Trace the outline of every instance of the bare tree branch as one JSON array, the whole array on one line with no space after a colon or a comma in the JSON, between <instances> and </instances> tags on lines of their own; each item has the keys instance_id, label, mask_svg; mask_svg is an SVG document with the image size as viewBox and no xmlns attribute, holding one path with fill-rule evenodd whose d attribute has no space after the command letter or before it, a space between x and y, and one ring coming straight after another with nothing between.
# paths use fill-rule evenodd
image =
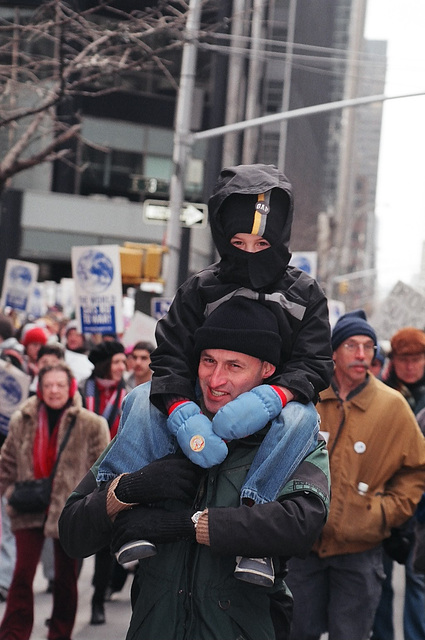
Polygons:
<instances>
[{"instance_id":1,"label":"bare tree branch","mask_svg":"<svg viewBox=\"0 0 425 640\"><path fill-rule=\"evenodd\" d=\"M184 0L163 4L129 13L105 1L83 11L74 11L71 4L60 0L46 0L28 17L28 13L15 22L15 16L21 15L10 10L10 19L0 17L0 143L5 150L0 163L0 190L11 176L43 162L68 158L71 142L80 136L81 126L75 120L75 115L69 101L85 97L103 96L122 90L129 90L137 94L144 74L154 72L163 77L171 90L177 92L178 65L184 38L187 4ZM72 117L64 118L63 113L70 113Z\"/></svg>"}]
</instances>

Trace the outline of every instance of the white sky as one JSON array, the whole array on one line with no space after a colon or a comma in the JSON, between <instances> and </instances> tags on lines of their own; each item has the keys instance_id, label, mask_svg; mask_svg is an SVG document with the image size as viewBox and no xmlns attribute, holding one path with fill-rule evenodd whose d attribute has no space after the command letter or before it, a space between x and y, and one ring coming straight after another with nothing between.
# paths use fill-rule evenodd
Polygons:
<instances>
[{"instance_id":1,"label":"white sky","mask_svg":"<svg viewBox=\"0 0 425 640\"><path fill-rule=\"evenodd\" d=\"M420 269L422 254L422 246L425 241L425 95L418 97L384 101L383 129L382 127L376 210L378 221L378 252L377 256L378 278L381 294L387 292L399 279L409 284ZM388 41L388 58L386 95L425 90L425 0L369 0L366 30L366 37L373 39L384 39Z\"/></svg>"}]
</instances>

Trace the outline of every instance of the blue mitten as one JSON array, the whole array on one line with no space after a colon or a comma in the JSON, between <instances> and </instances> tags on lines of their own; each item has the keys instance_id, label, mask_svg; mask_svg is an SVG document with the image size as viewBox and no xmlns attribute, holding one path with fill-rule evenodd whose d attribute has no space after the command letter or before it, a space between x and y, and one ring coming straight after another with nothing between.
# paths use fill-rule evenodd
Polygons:
<instances>
[{"instance_id":1,"label":"blue mitten","mask_svg":"<svg viewBox=\"0 0 425 640\"><path fill-rule=\"evenodd\" d=\"M212 420L212 426L215 434L221 438L228 440L239 439L251 435L263 428L266 424L280 413L283 407L281 398L276 390L270 385L264 384L240 395L232 401L221 407Z\"/></svg>"},{"instance_id":2,"label":"blue mitten","mask_svg":"<svg viewBox=\"0 0 425 640\"><path fill-rule=\"evenodd\" d=\"M168 418L167 425L170 432L176 435L178 443L186 456L194 463L204 468L209 468L222 462L226 458L228 451L227 446L224 441L213 432L211 421L204 415L201 412L200 408L193 402L188 401L178 405L171 413Z\"/></svg>"}]
</instances>

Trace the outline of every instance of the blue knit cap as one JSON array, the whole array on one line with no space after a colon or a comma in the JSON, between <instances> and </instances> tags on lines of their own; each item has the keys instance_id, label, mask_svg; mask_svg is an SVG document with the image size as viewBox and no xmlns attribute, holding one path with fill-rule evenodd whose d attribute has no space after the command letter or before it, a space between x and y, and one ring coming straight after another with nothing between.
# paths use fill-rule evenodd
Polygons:
<instances>
[{"instance_id":1,"label":"blue knit cap","mask_svg":"<svg viewBox=\"0 0 425 640\"><path fill-rule=\"evenodd\" d=\"M364 335L370 337L373 341L375 346L377 346L377 339L376 334L371 325L367 322L364 310L359 309L348 313L347 313L339 318L332 332L332 349L334 351L346 340L350 337L356 335Z\"/></svg>"}]
</instances>

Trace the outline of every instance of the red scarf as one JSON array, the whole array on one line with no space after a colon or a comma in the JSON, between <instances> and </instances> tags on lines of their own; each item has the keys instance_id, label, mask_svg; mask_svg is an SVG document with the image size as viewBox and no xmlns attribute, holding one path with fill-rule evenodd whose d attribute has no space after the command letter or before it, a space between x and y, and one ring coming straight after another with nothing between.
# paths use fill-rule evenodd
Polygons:
<instances>
[{"instance_id":1,"label":"red scarf","mask_svg":"<svg viewBox=\"0 0 425 640\"><path fill-rule=\"evenodd\" d=\"M59 425L64 412L60 414L55 426L50 436L46 405L42 401L39 406L38 417L38 427L35 436L33 448L33 456L34 478L46 478L51 474L57 455L57 445Z\"/></svg>"},{"instance_id":2,"label":"red scarf","mask_svg":"<svg viewBox=\"0 0 425 640\"><path fill-rule=\"evenodd\" d=\"M86 382L84 395L85 397L85 408L106 418L109 426L111 439L116 435L118 428L120 419L122 403L127 392L123 380L116 382L108 379L94 378L89 378Z\"/></svg>"}]
</instances>

